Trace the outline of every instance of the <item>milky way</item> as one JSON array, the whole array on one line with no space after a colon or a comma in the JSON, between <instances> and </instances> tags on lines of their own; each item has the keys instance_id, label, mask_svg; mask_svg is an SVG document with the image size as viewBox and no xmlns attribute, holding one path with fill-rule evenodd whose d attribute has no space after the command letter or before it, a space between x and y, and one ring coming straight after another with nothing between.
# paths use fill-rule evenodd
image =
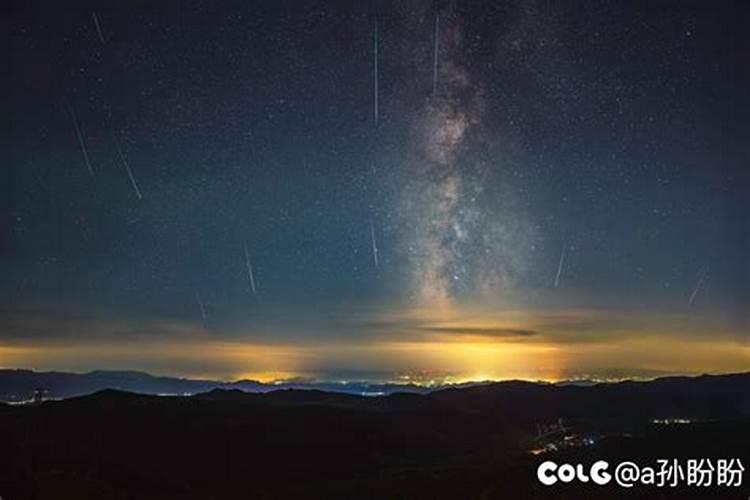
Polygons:
<instances>
[{"instance_id":1,"label":"milky way","mask_svg":"<svg viewBox=\"0 0 750 500\"><path fill-rule=\"evenodd\" d=\"M441 45L435 44L433 92L416 115L414 120L415 136L414 153L407 168L409 180L402 192L402 213L410 230L404 239L413 272L413 292L417 299L425 303L447 303L463 295L479 295L493 297L509 293L514 280L524 268L523 248L529 227L526 216L515 209L510 210L488 198L483 186L503 168L499 161L487 162L483 148L487 141L470 139L488 136L483 120L486 110L483 82L473 77L461 63L463 34L454 17L447 15L434 36L441 38Z\"/></svg>"}]
</instances>

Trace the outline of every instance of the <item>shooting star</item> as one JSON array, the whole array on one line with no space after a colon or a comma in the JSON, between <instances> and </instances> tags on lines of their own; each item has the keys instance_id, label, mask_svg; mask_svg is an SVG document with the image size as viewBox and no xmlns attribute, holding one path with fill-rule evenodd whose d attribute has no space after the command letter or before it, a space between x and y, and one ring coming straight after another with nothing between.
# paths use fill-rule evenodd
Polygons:
<instances>
[{"instance_id":1,"label":"shooting star","mask_svg":"<svg viewBox=\"0 0 750 500\"><path fill-rule=\"evenodd\" d=\"M119 141L115 139L117 150L122 163L127 173L135 193L139 199L143 199L142 194L138 186L131 169L122 151Z\"/></svg>"},{"instance_id":2,"label":"shooting star","mask_svg":"<svg viewBox=\"0 0 750 500\"><path fill-rule=\"evenodd\" d=\"M370 224L371 242L373 258L374 264L376 268L379 267L378 250L375 232L374 224L371 218Z\"/></svg>"},{"instance_id":3,"label":"shooting star","mask_svg":"<svg viewBox=\"0 0 750 500\"><path fill-rule=\"evenodd\" d=\"M701 277L698 281L689 299L689 304L692 305L703 284L703 277Z\"/></svg>"},{"instance_id":4,"label":"shooting star","mask_svg":"<svg viewBox=\"0 0 750 500\"><path fill-rule=\"evenodd\" d=\"M564 245L562 249L557 271L554 283L554 287L557 288L559 286L559 282L564 262L566 254L566 246Z\"/></svg>"},{"instance_id":5,"label":"shooting star","mask_svg":"<svg viewBox=\"0 0 750 500\"><path fill-rule=\"evenodd\" d=\"M256 287L252 265L250 259L249 253L246 243L244 246L245 259L246 267L248 275L249 280L253 294L257 296L257 292Z\"/></svg>"},{"instance_id":6,"label":"shooting star","mask_svg":"<svg viewBox=\"0 0 750 500\"><path fill-rule=\"evenodd\" d=\"M439 41L439 13L436 13L434 29L434 46L433 69L433 86L432 90L434 95L436 93L438 77L438 63Z\"/></svg>"},{"instance_id":7,"label":"shooting star","mask_svg":"<svg viewBox=\"0 0 750 500\"><path fill-rule=\"evenodd\" d=\"M94 172L90 163L87 150L85 145L79 125L73 108L69 105L69 111L71 115L75 128L78 141L90 176L94 177Z\"/></svg>"},{"instance_id":8,"label":"shooting star","mask_svg":"<svg viewBox=\"0 0 750 500\"><path fill-rule=\"evenodd\" d=\"M203 301L200 294L196 289L195 294L196 300L198 304L200 310L201 316L204 321L207 319L207 316Z\"/></svg>"},{"instance_id":9,"label":"shooting star","mask_svg":"<svg viewBox=\"0 0 750 500\"><path fill-rule=\"evenodd\" d=\"M92 17L100 40L103 44L105 41L103 35L98 18L96 12L92 12Z\"/></svg>"},{"instance_id":10,"label":"shooting star","mask_svg":"<svg viewBox=\"0 0 750 500\"><path fill-rule=\"evenodd\" d=\"M373 56L374 61L373 64L374 71L373 75L374 95L374 120L376 127L379 122L379 78L378 55L378 27L377 16L374 19L374 33Z\"/></svg>"}]
</instances>

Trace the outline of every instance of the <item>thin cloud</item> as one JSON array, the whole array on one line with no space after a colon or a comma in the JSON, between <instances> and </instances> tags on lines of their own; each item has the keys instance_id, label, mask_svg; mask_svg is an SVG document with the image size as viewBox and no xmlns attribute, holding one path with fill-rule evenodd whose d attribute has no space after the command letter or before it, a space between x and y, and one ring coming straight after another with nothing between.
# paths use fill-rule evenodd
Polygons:
<instances>
[{"instance_id":1,"label":"thin cloud","mask_svg":"<svg viewBox=\"0 0 750 500\"><path fill-rule=\"evenodd\" d=\"M519 338L530 337L538 334L538 331L530 329L491 327L472 327L450 326L421 326L418 330L442 334L456 335L479 336L497 338Z\"/></svg>"}]
</instances>

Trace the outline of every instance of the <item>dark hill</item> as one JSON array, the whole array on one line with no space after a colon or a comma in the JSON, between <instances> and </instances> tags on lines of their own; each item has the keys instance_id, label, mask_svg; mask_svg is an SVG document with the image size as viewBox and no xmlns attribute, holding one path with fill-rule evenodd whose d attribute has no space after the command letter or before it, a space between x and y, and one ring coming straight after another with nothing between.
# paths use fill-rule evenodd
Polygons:
<instances>
[{"instance_id":1,"label":"dark hill","mask_svg":"<svg viewBox=\"0 0 750 500\"><path fill-rule=\"evenodd\" d=\"M49 399L67 398L89 394L105 389L114 389L145 394L168 395L187 395L207 392L217 388L224 389L237 389L249 392L268 392L283 389L306 389L319 390L329 393L368 394L389 394L395 392L426 393L429 389L409 384L405 385L391 384L371 384L363 382L347 383L291 381L271 384L250 380L227 382L212 380L199 380L169 377L160 377L136 371L94 371L83 374L59 372L39 372L28 370L0 369L0 401L21 401L29 399L37 388L44 388Z\"/></svg>"},{"instance_id":2,"label":"dark hill","mask_svg":"<svg viewBox=\"0 0 750 500\"><path fill-rule=\"evenodd\" d=\"M535 466L547 456L533 457L527 451L537 446L536 426L562 420L577 434L597 437L595 446L558 452L557 459L584 461L599 457L619 460L636 457L645 463L664 457L737 457L749 464L750 418L746 410L748 374L741 375L674 379L583 387L511 382L439 391L425 395L399 393L381 397L366 397L317 391L281 390L259 395L235 390L215 390L191 397L160 397L107 389L88 396L34 405L0 407L0 488L3 498L22 499L121 499L220 498L367 499L560 498L561 491L568 498L651 498L652 490L544 489L535 480ZM727 498L727 490L660 490L664 498ZM655 414L699 420L689 424L663 425L648 422Z\"/></svg>"}]
</instances>

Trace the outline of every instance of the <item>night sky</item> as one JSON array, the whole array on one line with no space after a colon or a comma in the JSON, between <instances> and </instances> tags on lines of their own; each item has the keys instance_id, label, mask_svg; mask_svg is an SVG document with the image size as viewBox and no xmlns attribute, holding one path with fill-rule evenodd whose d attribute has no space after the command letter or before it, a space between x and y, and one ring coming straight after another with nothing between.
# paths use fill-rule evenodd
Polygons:
<instances>
[{"instance_id":1,"label":"night sky","mask_svg":"<svg viewBox=\"0 0 750 500\"><path fill-rule=\"evenodd\" d=\"M4 86L5 112L0 271L0 367L73 370L123 368L186 376L444 381L489 378L557 379L738 371L750 368L749 34L750 10L745 2L512 1L508 2L349 1L205 2L187 0L96 4L12 1L3 29L10 37Z\"/></svg>"}]
</instances>

